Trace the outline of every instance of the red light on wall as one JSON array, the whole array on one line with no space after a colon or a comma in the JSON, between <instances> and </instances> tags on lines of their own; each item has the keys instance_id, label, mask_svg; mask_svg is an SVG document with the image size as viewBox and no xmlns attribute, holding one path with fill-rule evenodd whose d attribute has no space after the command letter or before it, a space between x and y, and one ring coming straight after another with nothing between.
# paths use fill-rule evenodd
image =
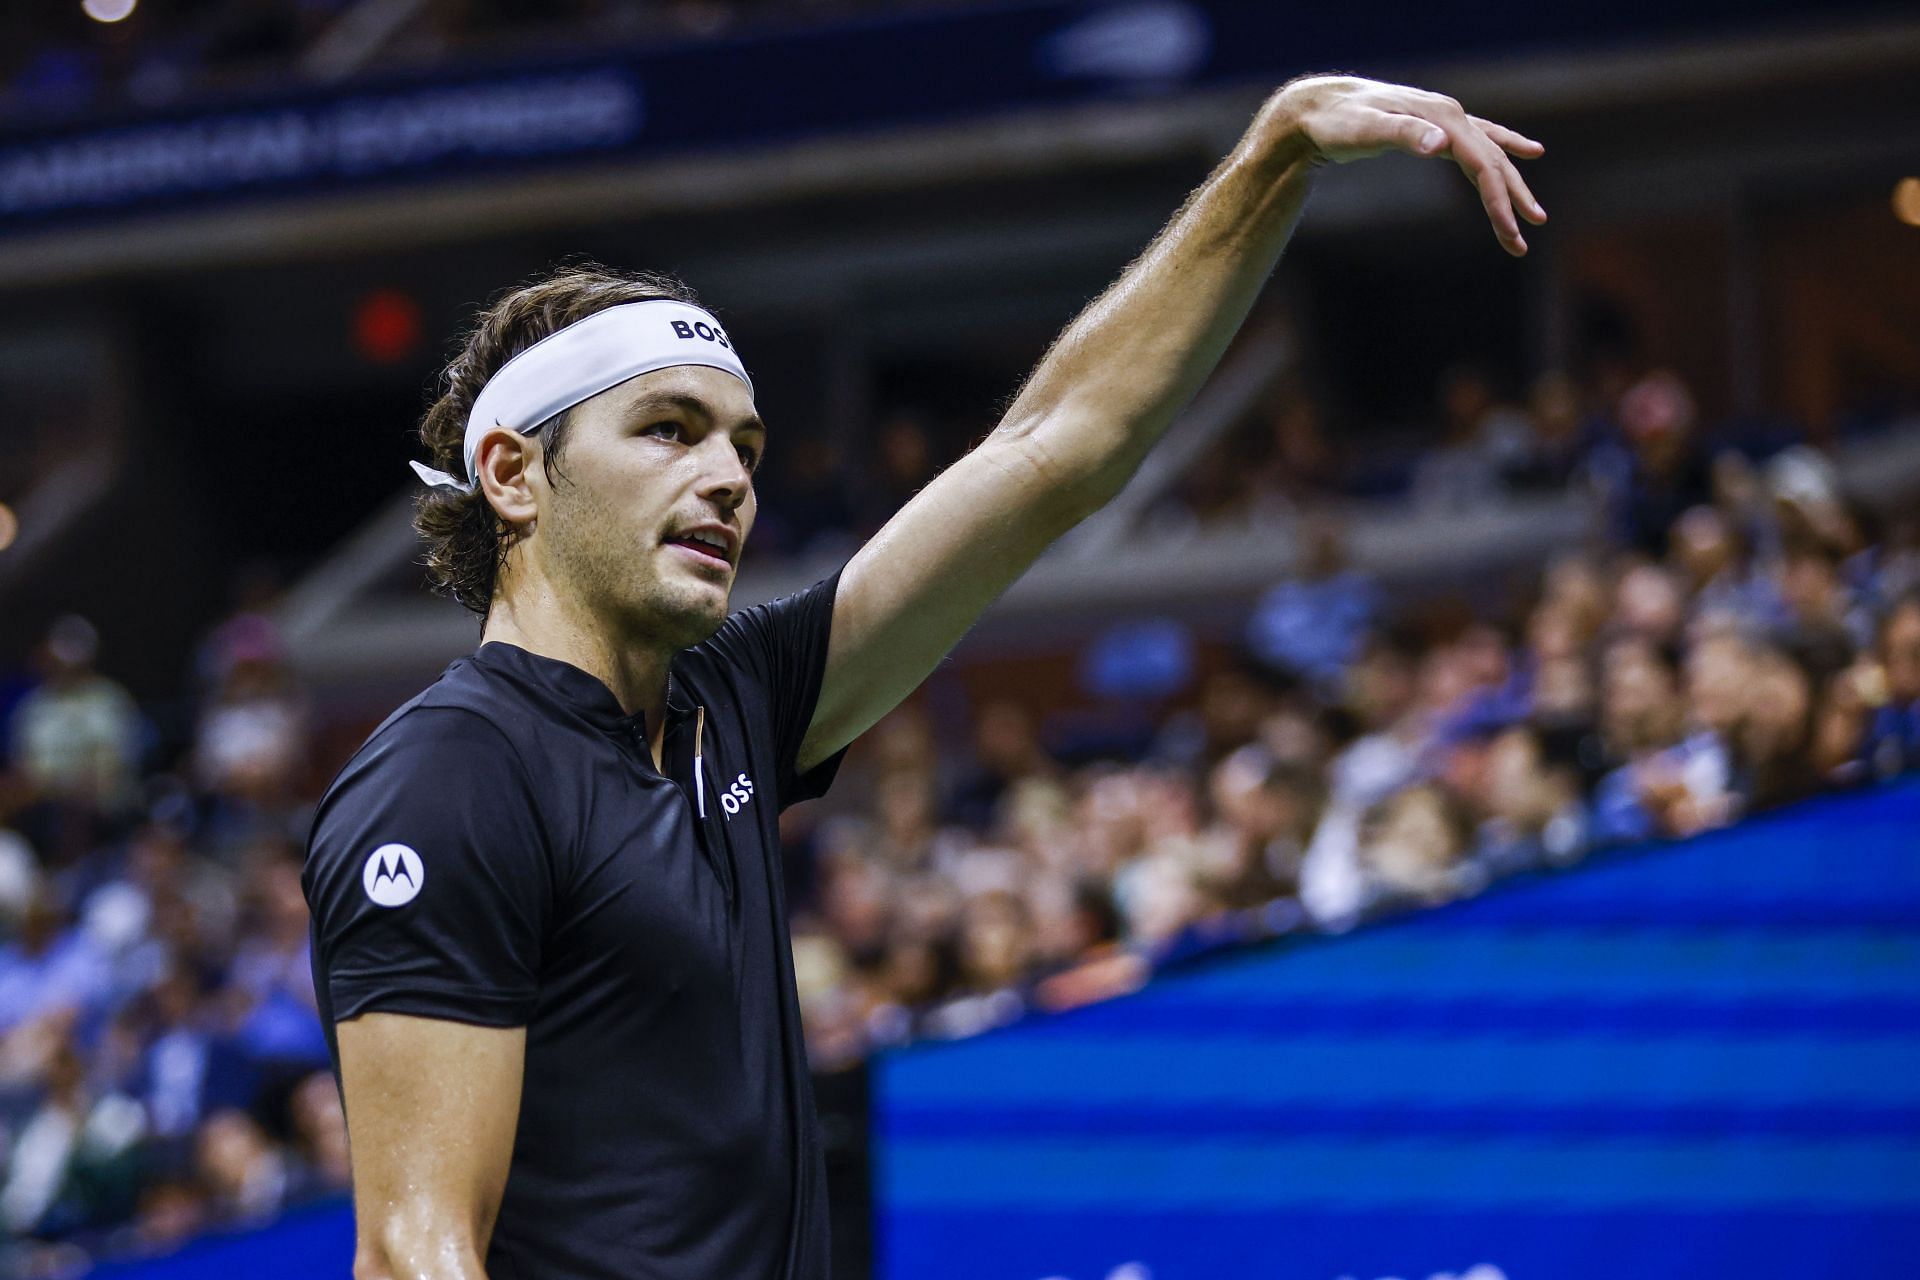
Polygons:
<instances>
[{"instance_id":1,"label":"red light on wall","mask_svg":"<svg viewBox=\"0 0 1920 1280\"><path fill-rule=\"evenodd\" d=\"M422 331L421 311L418 303L411 295L395 289L379 289L364 296L356 306L353 317L353 342L360 354L370 361L381 364L393 364L404 360L419 347Z\"/></svg>"}]
</instances>

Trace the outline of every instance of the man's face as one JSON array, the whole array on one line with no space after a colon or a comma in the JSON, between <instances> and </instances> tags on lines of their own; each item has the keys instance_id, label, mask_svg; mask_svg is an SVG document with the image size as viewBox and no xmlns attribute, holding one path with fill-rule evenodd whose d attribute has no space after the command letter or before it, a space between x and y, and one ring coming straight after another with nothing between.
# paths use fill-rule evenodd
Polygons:
<instances>
[{"instance_id":1,"label":"man's face","mask_svg":"<svg viewBox=\"0 0 1920 1280\"><path fill-rule=\"evenodd\" d=\"M710 637L724 619L739 556L757 510L751 477L764 449L765 435L748 388L728 373L707 367L679 366L635 377L574 407L551 481L537 468L538 507L532 551L557 592L613 625L621 638L680 649Z\"/></svg>"}]
</instances>

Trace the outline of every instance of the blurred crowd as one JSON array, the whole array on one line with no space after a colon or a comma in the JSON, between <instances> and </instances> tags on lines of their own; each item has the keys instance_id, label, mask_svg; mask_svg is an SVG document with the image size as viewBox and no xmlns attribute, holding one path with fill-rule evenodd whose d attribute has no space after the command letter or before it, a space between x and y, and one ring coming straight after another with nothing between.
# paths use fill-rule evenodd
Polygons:
<instances>
[{"instance_id":1,"label":"blurred crowd","mask_svg":"<svg viewBox=\"0 0 1920 1280\"><path fill-rule=\"evenodd\" d=\"M1636 352L1589 352L1573 370L1548 370L1514 393L1488 368L1466 361L1442 370L1425 410L1400 427L1332 409L1333 397L1285 368L1158 501L1148 517L1158 530L1272 526L1324 509L1390 503L1393 513L1437 520L1497 503L1570 494L1591 504L1609 539L1653 556L1664 555L1670 525L1682 510L1710 501L1715 486L1743 483L1734 470L1809 440L1806 427L1762 414L1709 418L1684 380L1671 370L1648 369ZM765 497L754 539L761 552L831 557L848 552L992 426L978 417L977 400L951 404L925 396L891 403L859 434L860 456L847 456L824 433L795 441L772 456L758 483ZM1873 435L1920 409L1920 402L1891 397L1850 406L1822 425L1818 443L1829 446Z\"/></svg>"},{"instance_id":2,"label":"blurred crowd","mask_svg":"<svg viewBox=\"0 0 1920 1280\"><path fill-rule=\"evenodd\" d=\"M1307 520L1301 570L1259 599L1231 644L1168 619L1125 625L1087 645L1072 695L955 706L935 693L911 703L867 735L828 800L790 812L784 825L798 982L815 1065L830 1072L910 1038L955 1036L1134 989L1163 963L1249 938L1347 927L1381 913L1453 901L1517 871L1564 866L1609 843L1694 834L1810 793L1920 768L1920 541L1849 500L1825 454L1800 444L1755 457L1705 441L1680 381L1657 372L1626 384L1582 457L1601 517L1590 545L1552 560L1526 590L1496 599L1400 599L1346 558L1337 521ZM143 707L99 663L101 639L83 618L61 618L20 668L0 678L0 1106L0 1275L58 1275L97 1255L163 1250L200 1231L255 1222L347 1185L345 1129L313 1000L300 872L307 819L335 759L296 679L263 593L213 627L198 651L185 704ZM848 545L918 487L940 460L923 422L903 413L876 432L875 475L855 502L823 450L797 440L792 468L815 486L766 500L773 545Z\"/></svg>"},{"instance_id":3,"label":"blurred crowd","mask_svg":"<svg viewBox=\"0 0 1920 1280\"><path fill-rule=\"evenodd\" d=\"M214 631L201 654L196 704L183 751L164 752L154 722L119 683L95 668L100 637L78 616L59 619L23 670L0 675L0 719L8 752L0 783L0 1241L0 1276L73 1275L90 1257L163 1251L205 1230L265 1221L292 1204L348 1186L345 1128L313 999L300 845L311 788L306 703L288 675L272 622L242 610Z\"/></svg>"},{"instance_id":4,"label":"blurred crowd","mask_svg":"<svg viewBox=\"0 0 1920 1280\"><path fill-rule=\"evenodd\" d=\"M1283 377L1240 419L1222 445L1186 475L1172 499L1170 515L1204 524L1339 500L1387 498L1410 504L1415 512L1443 515L1514 497L1575 492L1590 495L1601 505L1616 535L1648 554L1661 554L1669 525L1679 510L1708 498L1714 456L1767 456L1805 438L1804 427L1761 414L1708 421L1686 383L1670 371L1647 372L1636 357L1589 354L1578 371L1549 369L1515 391L1491 370L1468 361L1442 371L1425 412L1405 428L1345 421L1299 378ZM1873 433L1912 407L1889 403L1856 405L1824 426L1827 443Z\"/></svg>"}]
</instances>

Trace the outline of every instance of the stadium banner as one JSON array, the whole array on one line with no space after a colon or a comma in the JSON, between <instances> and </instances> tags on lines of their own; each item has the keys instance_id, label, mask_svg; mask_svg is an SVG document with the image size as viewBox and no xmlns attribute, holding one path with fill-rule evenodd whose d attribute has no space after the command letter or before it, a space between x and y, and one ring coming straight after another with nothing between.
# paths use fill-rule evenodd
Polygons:
<instances>
[{"instance_id":1,"label":"stadium banner","mask_svg":"<svg viewBox=\"0 0 1920 1280\"><path fill-rule=\"evenodd\" d=\"M906 1048L881 1057L873 1074L877 1277L912 1280L1566 1280L1860 1277L1912 1274L1920 1249L1920 787L1910 786L1813 803L1696 841L1604 856L1575 871L1499 886L1483 897L1338 937L1289 939L1165 973L1137 995L962 1042Z\"/></svg>"},{"instance_id":2,"label":"stadium banner","mask_svg":"<svg viewBox=\"0 0 1920 1280\"><path fill-rule=\"evenodd\" d=\"M147 111L133 117L0 133L0 232L72 224L75 220L257 197L349 192L447 177L670 155L984 117L1012 111L1277 82L1288 75L1326 66L1388 68L1414 61L1493 58L1738 29L1745 34L1805 7L1778 0L1675 0L1652 11L1499 4L1468 7L1402 6L1388 23L1354 7L1255 5L1226 0L1052 0L779 30L751 36L481 69L445 70ZM1881 7L1858 0L1833 0L1828 11Z\"/></svg>"}]
</instances>

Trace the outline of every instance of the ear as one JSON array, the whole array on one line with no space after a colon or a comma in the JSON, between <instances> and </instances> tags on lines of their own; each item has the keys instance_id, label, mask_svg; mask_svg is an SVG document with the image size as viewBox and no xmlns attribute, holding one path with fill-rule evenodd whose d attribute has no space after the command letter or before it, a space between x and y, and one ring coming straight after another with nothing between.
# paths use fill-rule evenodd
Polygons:
<instances>
[{"instance_id":1,"label":"ear","mask_svg":"<svg viewBox=\"0 0 1920 1280\"><path fill-rule=\"evenodd\" d=\"M483 434L477 446L475 464L481 492L503 521L517 528L532 523L537 513L536 486L545 481L539 465L540 444L536 439L505 427L494 427Z\"/></svg>"}]
</instances>

